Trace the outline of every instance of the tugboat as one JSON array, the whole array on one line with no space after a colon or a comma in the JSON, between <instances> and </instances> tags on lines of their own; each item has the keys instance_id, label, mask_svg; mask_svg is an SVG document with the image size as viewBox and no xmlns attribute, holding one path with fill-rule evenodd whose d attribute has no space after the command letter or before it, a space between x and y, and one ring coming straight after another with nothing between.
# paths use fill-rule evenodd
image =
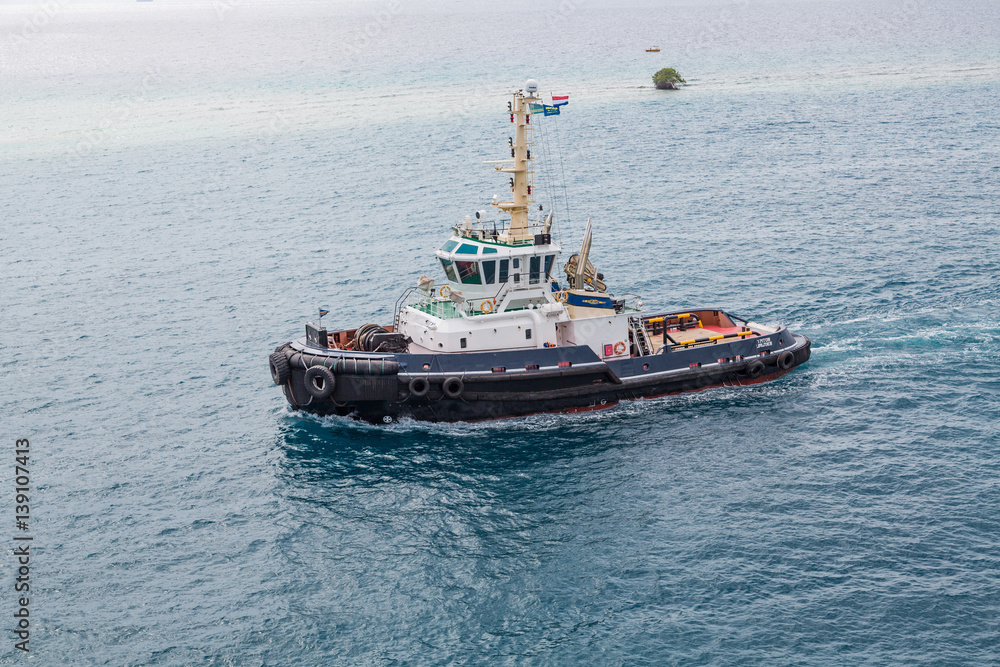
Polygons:
<instances>
[{"instance_id":1,"label":"tugboat","mask_svg":"<svg viewBox=\"0 0 1000 667\"><path fill-rule=\"evenodd\" d=\"M535 204L533 182L534 112L542 103L535 80L531 80L513 95L507 110L515 135L509 139L510 158L490 162L510 180L511 200L492 202L497 220L483 210L465 218L436 252L445 279L440 282L424 276L398 298L391 323L328 331L321 323L308 322L304 338L279 346L269 357L270 374L293 409L324 415L351 416L374 423L391 423L401 418L431 421L467 421L499 419L545 412L571 413L611 407L624 400L635 400L722 386L744 386L776 379L809 360L810 339L783 328L754 323L715 307L645 315L639 298L610 292L590 258L593 225L588 221L580 250L569 258L558 276L561 247L551 236L553 213Z\"/></svg>"}]
</instances>

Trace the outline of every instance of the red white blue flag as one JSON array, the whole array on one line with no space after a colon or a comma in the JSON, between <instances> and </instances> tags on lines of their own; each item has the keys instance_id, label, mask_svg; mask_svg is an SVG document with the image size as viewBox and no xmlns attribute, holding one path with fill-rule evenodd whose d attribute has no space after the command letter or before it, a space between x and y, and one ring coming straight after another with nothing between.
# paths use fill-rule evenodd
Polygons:
<instances>
[{"instance_id":1,"label":"red white blue flag","mask_svg":"<svg viewBox=\"0 0 1000 667\"><path fill-rule=\"evenodd\" d=\"M562 96L558 96L552 95L552 106L560 106L565 105L569 103L569 95Z\"/></svg>"}]
</instances>

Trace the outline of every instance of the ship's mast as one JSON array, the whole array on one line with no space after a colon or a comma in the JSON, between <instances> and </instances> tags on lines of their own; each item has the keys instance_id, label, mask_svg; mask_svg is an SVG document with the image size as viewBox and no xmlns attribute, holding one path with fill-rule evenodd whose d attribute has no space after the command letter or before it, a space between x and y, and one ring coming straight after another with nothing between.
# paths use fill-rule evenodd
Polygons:
<instances>
[{"instance_id":1,"label":"ship's mast","mask_svg":"<svg viewBox=\"0 0 1000 667\"><path fill-rule=\"evenodd\" d=\"M531 112L529 104L540 102L534 91L529 91L528 95L520 91L513 94L513 100L509 109L511 120L515 127L515 134L512 147L513 157L506 161L511 166L498 166L495 171L513 174L513 201L495 202L494 206L510 214L511 220L507 235L508 242L523 242L533 237L528 215L529 205L532 200L529 193L529 179L531 159L527 136L529 130Z\"/></svg>"}]
</instances>

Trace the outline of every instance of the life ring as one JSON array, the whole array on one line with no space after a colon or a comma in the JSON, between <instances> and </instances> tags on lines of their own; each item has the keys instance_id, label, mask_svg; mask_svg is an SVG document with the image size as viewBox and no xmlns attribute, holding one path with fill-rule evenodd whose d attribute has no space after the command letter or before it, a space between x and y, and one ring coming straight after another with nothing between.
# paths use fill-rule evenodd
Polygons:
<instances>
[{"instance_id":1,"label":"life ring","mask_svg":"<svg viewBox=\"0 0 1000 667\"><path fill-rule=\"evenodd\" d=\"M452 291L449 285L444 285L439 289L439 294L442 298L446 298L451 295Z\"/></svg>"},{"instance_id":2,"label":"life ring","mask_svg":"<svg viewBox=\"0 0 1000 667\"><path fill-rule=\"evenodd\" d=\"M790 369L794 363L794 356L791 351L785 350L778 357L776 362L779 369L784 370Z\"/></svg>"},{"instance_id":3,"label":"life ring","mask_svg":"<svg viewBox=\"0 0 1000 667\"><path fill-rule=\"evenodd\" d=\"M489 300L484 300L480 306L480 310L484 313L491 313L493 309L493 303Z\"/></svg>"},{"instance_id":4,"label":"life ring","mask_svg":"<svg viewBox=\"0 0 1000 667\"><path fill-rule=\"evenodd\" d=\"M430 383L425 377L416 377L411 379L408 386L409 393L413 396L419 398L426 396L430 389Z\"/></svg>"},{"instance_id":5,"label":"life ring","mask_svg":"<svg viewBox=\"0 0 1000 667\"><path fill-rule=\"evenodd\" d=\"M554 297L558 303L565 303L568 299L568 293L566 290L562 290L555 293Z\"/></svg>"},{"instance_id":6,"label":"life ring","mask_svg":"<svg viewBox=\"0 0 1000 667\"><path fill-rule=\"evenodd\" d=\"M272 379L275 385L283 385L290 379L290 368L287 358L283 352L275 351L269 358L269 367Z\"/></svg>"},{"instance_id":7,"label":"life ring","mask_svg":"<svg viewBox=\"0 0 1000 667\"><path fill-rule=\"evenodd\" d=\"M624 342L620 341L615 344L614 349L616 355L620 355L624 353L626 346Z\"/></svg>"},{"instance_id":8,"label":"life ring","mask_svg":"<svg viewBox=\"0 0 1000 667\"><path fill-rule=\"evenodd\" d=\"M442 390L445 395L453 399L460 397L464 390L464 383L459 377L451 377L446 379L442 385Z\"/></svg>"},{"instance_id":9,"label":"life ring","mask_svg":"<svg viewBox=\"0 0 1000 667\"><path fill-rule=\"evenodd\" d=\"M306 370L304 378L307 392L316 399L326 399L333 393L336 382L334 375L330 369L323 366L313 366Z\"/></svg>"},{"instance_id":10,"label":"life ring","mask_svg":"<svg viewBox=\"0 0 1000 667\"><path fill-rule=\"evenodd\" d=\"M759 377L763 372L765 367L763 362L758 359L749 363L745 371L747 377L754 379Z\"/></svg>"}]
</instances>

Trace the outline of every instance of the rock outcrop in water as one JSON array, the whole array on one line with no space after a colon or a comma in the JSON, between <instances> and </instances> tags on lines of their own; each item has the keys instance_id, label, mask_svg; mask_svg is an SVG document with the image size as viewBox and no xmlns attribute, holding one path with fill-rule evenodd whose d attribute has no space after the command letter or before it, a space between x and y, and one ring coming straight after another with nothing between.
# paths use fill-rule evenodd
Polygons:
<instances>
[{"instance_id":1,"label":"rock outcrop in water","mask_svg":"<svg viewBox=\"0 0 1000 667\"><path fill-rule=\"evenodd\" d=\"M657 89L662 89L679 90L679 84L685 84L686 82L674 68L663 68L654 74L652 78Z\"/></svg>"}]
</instances>

